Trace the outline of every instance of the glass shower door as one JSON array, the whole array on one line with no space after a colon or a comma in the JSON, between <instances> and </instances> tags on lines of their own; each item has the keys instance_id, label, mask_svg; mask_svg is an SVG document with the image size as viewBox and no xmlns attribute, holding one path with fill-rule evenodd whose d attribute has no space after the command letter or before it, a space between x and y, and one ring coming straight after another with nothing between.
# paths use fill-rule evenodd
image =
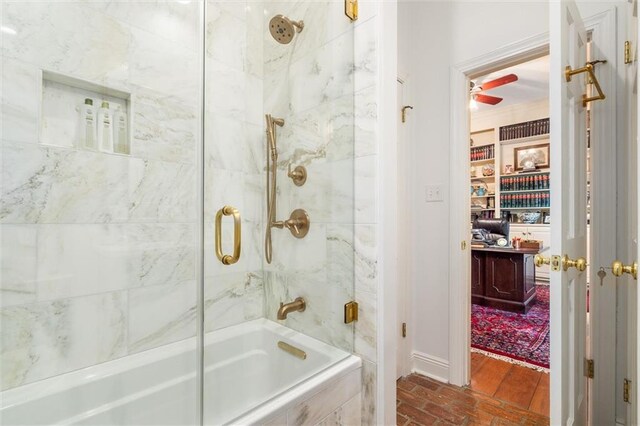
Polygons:
<instances>
[{"instance_id":1,"label":"glass shower door","mask_svg":"<svg viewBox=\"0 0 640 426\"><path fill-rule=\"evenodd\" d=\"M351 354L354 344L354 325L345 323L345 304L354 300L354 108L353 25L345 15L343 2L274 1L230 2L206 2L204 158L205 245L204 258L204 340L203 415L205 424L242 423L246 414ZM241 233L236 235L232 210L240 215ZM237 236L242 244L238 261L232 257Z\"/></svg>"},{"instance_id":2,"label":"glass shower door","mask_svg":"<svg viewBox=\"0 0 640 426\"><path fill-rule=\"evenodd\" d=\"M92 1L2 1L1 12L2 115L0 228L1 236L1 280L0 417L5 424L99 423L104 424L198 424L198 408L196 323L200 245L199 161L201 154L202 11L200 2Z\"/></svg>"}]
</instances>

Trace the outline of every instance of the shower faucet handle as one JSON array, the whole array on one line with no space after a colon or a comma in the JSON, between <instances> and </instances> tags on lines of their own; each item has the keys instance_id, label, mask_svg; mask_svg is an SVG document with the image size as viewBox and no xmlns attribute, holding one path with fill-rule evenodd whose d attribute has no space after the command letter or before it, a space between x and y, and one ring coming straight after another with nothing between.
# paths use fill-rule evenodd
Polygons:
<instances>
[{"instance_id":1,"label":"shower faucet handle","mask_svg":"<svg viewBox=\"0 0 640 426\"><path fill-rule=\"evenodd\" d=\"M296 166L292 171L291 169L292 165L290 162L288 165L288 177L290 177L296 186L302 186L306 182L307 176L307 172L305 167L300 165Z\"/></svg>"}]
</instances>

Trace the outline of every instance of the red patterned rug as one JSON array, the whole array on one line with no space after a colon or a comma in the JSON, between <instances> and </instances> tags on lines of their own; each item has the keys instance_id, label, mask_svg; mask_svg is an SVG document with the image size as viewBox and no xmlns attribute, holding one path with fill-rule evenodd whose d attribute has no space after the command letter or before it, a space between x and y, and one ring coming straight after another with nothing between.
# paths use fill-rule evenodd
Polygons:
<instances>
[{"instance_id":1,"label":"red patterned rug","mask_svg":"<svg viewBox=\"0 0 640 426\"><path fill-rule=\"evenodd\" d=\"M521 364L548 369L549 365L550 330L549 319L549 286L536 285L536 302L527 314L520 314L472 304L472 333L471 338L472 348L478 349L487 353L510 358Z\"/></svg>"}]
</instances>

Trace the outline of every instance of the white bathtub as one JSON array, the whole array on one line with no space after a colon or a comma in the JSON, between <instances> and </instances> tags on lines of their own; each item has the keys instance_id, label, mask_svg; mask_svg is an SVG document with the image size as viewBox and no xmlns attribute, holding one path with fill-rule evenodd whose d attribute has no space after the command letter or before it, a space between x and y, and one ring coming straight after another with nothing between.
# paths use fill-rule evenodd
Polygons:
<instances>
[{"instance_id":1,"label":"white bathtub","mask_svg":"<svg viewBox=\"0 0 640 426\"><path fill-rule=\"evenodd\" d=\"M190 339L180 342L5 391L0 394L0 425L51 424L128 425L191 425L200 422L197 410L196 339ZM358 370L362 364L359 358L268 320L260 319L207 334L205 341L203 410L204 424L260 424L277 417L309 398L332 381ZM302 360L279 348L278 341L284 341L306 352L307 358Z\"/></svg>"}]
</instances>

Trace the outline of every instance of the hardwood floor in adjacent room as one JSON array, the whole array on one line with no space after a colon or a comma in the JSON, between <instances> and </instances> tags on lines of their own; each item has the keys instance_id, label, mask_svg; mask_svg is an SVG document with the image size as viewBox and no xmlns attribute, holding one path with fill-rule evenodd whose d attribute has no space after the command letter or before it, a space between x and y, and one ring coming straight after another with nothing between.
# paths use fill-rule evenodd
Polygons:
<instances>
[{"instance_id":1,"label":"hardwood floor in adjacent room","mask_svg":"<svg viewBox=\"0 0 640 426\"><path fill-rule=\"evenodd\" d=\"M406 425L548 425L549 399L548 375L540 372L490 358L474 353L472 357L472 382L468 389L442 383L415 373L397 381L397 425Z\"/></svg>"},{"instance_id":2,"label":"hardwood floor in adjacent room","mask_svg":"<svg viewBox=\"0 0 640 426\"><path fill-rule=\"evenodd\" d=\"M471 353L471 381L470 388L477 391L544 416L549 416L549 374L499 360L476 353Z\"/></svg>"}]
</instances>

